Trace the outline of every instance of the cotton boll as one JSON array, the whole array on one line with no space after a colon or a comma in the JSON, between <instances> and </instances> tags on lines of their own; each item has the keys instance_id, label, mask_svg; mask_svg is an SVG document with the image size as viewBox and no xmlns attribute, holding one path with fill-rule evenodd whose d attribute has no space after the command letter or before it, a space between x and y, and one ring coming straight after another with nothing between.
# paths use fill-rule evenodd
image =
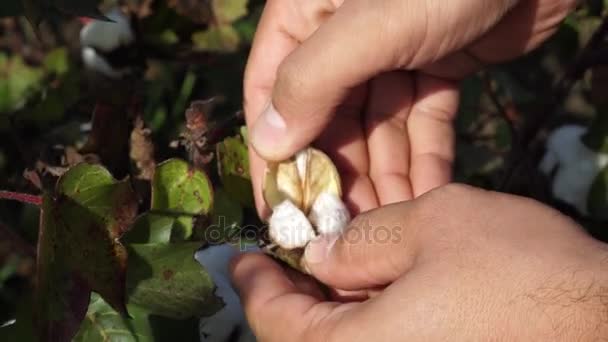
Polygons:
<instances>
[{"instance_id":1,"label":"cotton boll","mask_svg":"<svg viewBox=\"0 0 608 342\"><path fill-rule=\"evenodd\" d=\"M273 208L273 212L269 220L269 230L270 238L281 247L287 249L291 249L303 247L311 240L315 237L315 232L311 224L303 212L298 208L289 200L286 200Z\"/></svg>"},{"instance_id":2,"label":"cotton boll","mask_svg":"<svg viewBox=\"0 0 608 342\"><path fill-rule=\"evenodd\" d=\"M587 199L592 183L601 170L608 164L608 154L599 153L589 149L581 140L586 131L585 127L574 125L568 125L555 130L547 140L547 151L540 164L540 170L547 174L556 171L552 184L552 192L555 197L575 207L581 214L587 214Z\"/></svg>"},{"instance_id":3,"label":"cotton boll","mask_svg":"<svg viewBox=\"0 0 608 342\"><path fill-rule=\"evenodd\" d=\"M310 221L316 228L318 233L322 235L337 234L342 233L350 221L350 215L348 210L342 201L334 194L323 192L316 199L309 214Z\"/></svg>"},{"instance_id":4,"label":"cotton boll","mask_svg":"<svg viewBox=\"0 0 608 342\"><path fill-rule=\"evenodd\" d=\"M136 39L129 19L119 8L116 8L105 15L114 22L108 22L96 20L84 26L80 33L81 45L95 48L104 52L109 52L122 46L130 44Z\"/></svg>"},{"instance_id":5,"label":"cotton boll","mask_svg":"<svg viewBox=\"0 0 608 342\"><path fill-rule=\"evenodd\" d=\"M232 287L229 275L229 263L232 258L240 252L237 249L225 243L224 245L212 246L200 251L196 253L195 258L205 269L211 277L217 288L215 294L223 300L225 305L221 310L212 316L201 319L200 324L201 341L206 342L223 342L225 341L252 342L256 340L248 325L238 296Z\"/></svg>"},{"instance_id":6,"label":"cotton boll","mask_svg":"<svg viewBox=\"0 0 608 342\"><path fill-rule=\"evenodd\" d=\"M110 78L118 79L124 75L125 71L116 69L112 67L104 57L98 54L96 50L90 47L83 47L82 51L81 51L83 63L84 63L87 69L93 70L102 74Z\"/></svg>"}]
</instances>

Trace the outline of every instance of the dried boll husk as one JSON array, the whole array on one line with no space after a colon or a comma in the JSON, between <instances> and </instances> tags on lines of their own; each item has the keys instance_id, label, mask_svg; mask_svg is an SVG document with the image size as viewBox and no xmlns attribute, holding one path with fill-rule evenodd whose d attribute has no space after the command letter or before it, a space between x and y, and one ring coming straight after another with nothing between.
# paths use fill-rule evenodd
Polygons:
<instances>
[{"instance_id":1,"label":"dried boll husk","mask_svg":"<svg viewBox=\"0 0 608 342\"><path fill-rule=\"evenodd\" d=\"M350 219L348 211L341 200L341 184L339 175L335 166L328 156L322 152L313 148L307 148L285 162L269 164L264 175L263 186L263 196L268 206L272 208L273 212L269 220L269 238L276 246L266 250L293 267L302 270L300 261L305 245L317 235L336 234L341 233Z\"/></svg>"},{"instance_id":2,"label":"dried boll husk","mask_svg":"<svg viewBox=\"0 0 608 342\"><path fill-rule=\"evenodd\" d=\"M323 192L335 195L339 199L342 195L340 178L337 169L329 157L324 153L313 148L308 148L299 152L292 158L284 162L269 164L266 170L263 183L263 193L265 201L270 208L274 208L285 200L289 200L299 208L306 214L308 214L319 194Z\"/></svg>"}]
</instances>

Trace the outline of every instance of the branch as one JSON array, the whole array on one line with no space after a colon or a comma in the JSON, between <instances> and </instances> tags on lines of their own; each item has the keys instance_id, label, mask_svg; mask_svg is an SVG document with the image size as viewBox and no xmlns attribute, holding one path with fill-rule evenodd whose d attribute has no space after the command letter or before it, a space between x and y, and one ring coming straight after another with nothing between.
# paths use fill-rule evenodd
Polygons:
<instances>
[{"instance_id":1,"label":"branch","mask_svg":"<svg viewBox=\"0 0 608 342\"><path fill-rule=\"evenodd\" d=\"M514 123L512 118L508 115L507 110L500 100L494 88L492 83L492 79L488 72L483 71L479 74L481 74L481 78L483 82L485 90L488 96L492 102L495 108L508 125L509 130L512 140L516 140L517 133L514 127L515 123Z\"/></svg>"}]
</instances>

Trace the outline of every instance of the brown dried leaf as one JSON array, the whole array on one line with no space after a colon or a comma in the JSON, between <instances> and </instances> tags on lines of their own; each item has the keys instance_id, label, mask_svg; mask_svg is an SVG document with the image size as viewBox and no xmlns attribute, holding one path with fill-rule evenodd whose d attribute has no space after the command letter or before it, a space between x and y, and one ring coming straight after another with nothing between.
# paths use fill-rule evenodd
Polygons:
<instances>
[{"instance_id":1,"label":"brown dried leaf","mask_svg":"<svg viewBox=\"0 0 608 342\"><path fill-rule=\"evenodd\" d=\"M139 171L137 178L145 180L150 180L153 178L156 162L154 157L155 149L151 137L151 131L145 127L145 124L142 118L138 116L134 121L134 127L131 133L130 142L130 158L134 161L138 171Z\"/></svg>"}]
</instances>

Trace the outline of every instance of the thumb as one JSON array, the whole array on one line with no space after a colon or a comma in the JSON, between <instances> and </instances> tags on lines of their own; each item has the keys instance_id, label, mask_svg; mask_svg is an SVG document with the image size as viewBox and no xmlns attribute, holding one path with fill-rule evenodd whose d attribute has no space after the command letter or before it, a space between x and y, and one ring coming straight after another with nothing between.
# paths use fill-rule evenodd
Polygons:
<instances>
[{"instance_id":1,"label":"thumb","mask_svg":"<svg viewBox=\"0 0 608 342\"><path fill-rule=\"evenodd\" d=\"M332 119L337 108L347 96L350 90L382 72L398 69L415 69L442 58L476 40L497 22L516 4L519 0L501 0L489 1L467 0L460 1L422 0L413 1L391 0L381 1L353 0L344 2L338 10L284 60L278 69L270 102L254 124L251 133L252 144L260 156L268 160L284 160L314 140Z\"/></svg>"},{"instance_id":2,"label":"thumb","mask_svg":"<svg viewBox=\"0 0 608 342\"><path fill-rule=\"evenodd\" d=\"M352 221L348 229L341 236L323 236L311 241L305 249L304 262L306 270L319 280L332 287L344 290L358 290L372 288L390 284L412 268L420 249L419 246L427 239L425 230L418 228L422 226L421 222L420 205L415 200L390 205L359 215Z\"/></svg>"},{"instance_id":3,"label":"thumb","mask_svg":"<svg viewBox=\"0 0 608 342\"><path fill-rule=\"evenodd\" d=\"M391 46L370 48L374 33L368 28L378 26L369 15L363 16L356 13L369 11L359 8L370 2L356 1L352 3L346 2L313 34L284 59L278 69L270 100L266 108L254 123L251 130L251 143L260 156L268 160L283 160L289 157L315 140L332 119L336 110L344 101L352 89L368 80L381 71L395 68L388 59L392 54L386 51Z\"/></svg>"}]
</instances>

